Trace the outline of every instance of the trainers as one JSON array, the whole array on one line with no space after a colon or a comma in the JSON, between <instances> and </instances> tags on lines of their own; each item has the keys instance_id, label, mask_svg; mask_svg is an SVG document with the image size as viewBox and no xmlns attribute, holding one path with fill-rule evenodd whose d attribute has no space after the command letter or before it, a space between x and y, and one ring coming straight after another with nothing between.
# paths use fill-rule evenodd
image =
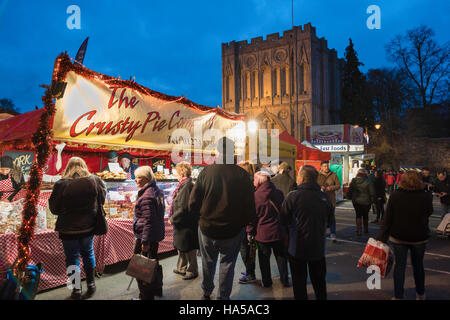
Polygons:
<instances>
[{"instance_id":1,"label":"trainers","mask_svg":"<svg viewBox=\"0 0 450 320\"><path fill-rule=\"evenodd\" d=\"M202 297L202 300L212 300L211 297L211 295L205 295L205 293Z\"/></svg>"},{"instance_id":2,"label":"trainers","mask_svg":"<svg viewBox=\"0 0 450 320\"><path fill-rule=\"evenodd\" d=\"M330 234L330 239L334 242L332 243L336 243L336 235L334 234Z\"/></svg>"},{"instance_id":3,"label":"trainers","mask_svg":"<svg viewBox=\"0 0 450 320\"><path fill-rule=\"evenodd\" d=\"M244 284L253 283L257 280L256 279L254 275L248 275L244 273L243 278L242 276L239 280L239 283Z\"/></svg>"}]
</instances>

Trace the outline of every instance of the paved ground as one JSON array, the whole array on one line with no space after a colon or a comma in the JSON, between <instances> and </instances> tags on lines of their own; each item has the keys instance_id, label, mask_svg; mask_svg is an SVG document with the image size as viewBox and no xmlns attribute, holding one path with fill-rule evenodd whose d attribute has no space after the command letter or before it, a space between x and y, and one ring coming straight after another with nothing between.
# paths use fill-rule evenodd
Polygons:
<instances>
[{"instance_id":1,"label":"paved ground","mask_svg":"<svg viewBox=\"0 0 450 320\"><path fill-rule=\"evenodd\" d=\"M369 236L375 237L379 228L377 224L369 224L369 235L356 236L354 213L351 203L347 201L339 204L336 211L338 243L327 242L327 282L328 298L332 300L354 299L363 300L383 300L390 299L393 295L393 284L392 271L386 278L381 280L381 290L368 290L366 283L368 276L365 268L357 268L356 266ZM426 288L427 298L434 300L438 299L450 300L450 239L434 236L430 240L425 256ZM124 274L128 262L123 262L106 268L104 276L97 280L97 294L91 299L108 300L128 300L139 295L135 280L129 290L127 290L131 278ZM238 277L245 268L239 256L237 263L233 290L230 298L237 300L293 299L292 288L285 288L281 286L275 260L272 256L272 272L274 279L273 288L263 288L259 283L242 285L238 283ZM160 259L164 272L163 300L199 300L202 294L201 285L201 277L186 282L172 272L177 260L177 256L170 256ZM71 293L65 286L37 294L36 300L65 300ZM407 299L415 299L415 294L412 268L409 264L406 272L405 293ZM430 227L433 231L439 223L440 210L439 203L435 202L435 214L430 218ZM311 283L307 285L310 299L314 299ZM256 277L260 279L259 265L257 261L256 268ZM375 215L370 214L370 222ZM201 261L199 256L198 261L201 268ZM216 274L216 286L219 281Z\"/></svg>"}]
</instances>

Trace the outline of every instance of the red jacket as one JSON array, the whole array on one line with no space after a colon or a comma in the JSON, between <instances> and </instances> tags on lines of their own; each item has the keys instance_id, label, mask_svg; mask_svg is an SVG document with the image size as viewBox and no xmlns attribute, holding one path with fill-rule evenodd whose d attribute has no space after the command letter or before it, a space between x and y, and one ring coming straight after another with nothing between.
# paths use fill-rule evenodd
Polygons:
<instances>
[{"instance_id":1,"label":"red jacket","mask_svg":"<svg viewBox=\"0 0 450 320\"><path fill-rule=\"evenodd\" d=\"M395 183L395 179L394 175L390 174L387 177L387 185L394 185Z\"/></svg>"}]
</instances>

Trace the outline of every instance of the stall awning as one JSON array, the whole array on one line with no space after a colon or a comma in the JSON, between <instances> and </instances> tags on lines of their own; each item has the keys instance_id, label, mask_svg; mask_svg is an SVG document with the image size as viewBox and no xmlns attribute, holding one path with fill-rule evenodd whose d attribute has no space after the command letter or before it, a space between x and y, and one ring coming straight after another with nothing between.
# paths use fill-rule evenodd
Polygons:
<instances>
[{"instance_id":1,"label":"stall awning","mask_svg":"<svg viewBox=\"0 0 450 320\"><path fill-rule=\"evenodd\" d=\"M18 143L22 142L31 145L31 139L33 135L36 131L39 125L39 121L44 109L40 109L28 112L0 121L0 146L4 146L10 144L14 141Z\"/></svg>"},{"instance_id":2,"label":"stall awning","mask_svg":"<svg viewBox=\"0 0 450 320\"><path fill-rule=\"evenodd\" d=\"M299 142L286 131L283 131L279 136L279 140L294 144L297 148L297 160L314 160L329 161L331 158L331 153L323 152L319 150L307 147L303 145Z\"/></svg>"}]
</instances>

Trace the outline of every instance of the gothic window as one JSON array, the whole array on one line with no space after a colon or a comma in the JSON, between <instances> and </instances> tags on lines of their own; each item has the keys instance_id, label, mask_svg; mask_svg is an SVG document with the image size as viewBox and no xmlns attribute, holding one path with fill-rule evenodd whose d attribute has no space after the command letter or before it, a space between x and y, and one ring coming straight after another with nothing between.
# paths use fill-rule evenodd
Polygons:
<instances>
[{"instance_id":1,"label":"gothic window","mask_svg":"<svg viewBox=\"0 0 450 320\"><path fill-rule=\"evenodd\" d=\"M304 64L302 63L299 68L299 94L303 94L304 90L305 92L304 85L304 75L305 71Z\"/></svg>"},{"instance_id":2,"label":"gothic window","mask_svg":"<svg viewBox=\"0 0 450 320\"><path fill-rule=\"evenodd\" d=\"M245 75L245 82L246 94L245 98L248 99L250 99L251 95L251 89L250 72L246 72Z\"/></svg>"},{"instance_id":3,"label":"gothic window","mask_svg":"<svg viewBox=\"0 0 450 320\"><path fill-rule=\"evenodd\" d=\"M284 66L280 71L280 92L282 96L286 95L287 91L286 90L286 73L287 75L286 69Z\"/></svg>"},{"instance_id":4,"label":"gothic window","mask_svg":"<svg viewBox=\"0 0 450 320\"><path fill-rule=\"evenodd\" d=\"M226 76L226 83L225 87L226 97L226 101L229 102L230 100L230 77L228 76Z\"/></svg>"},{"instance_id":5,"label":"gothic window","mask_svg":"<svg viewBox=\"0 0 450 320\"><path fill-rule=\"evenodd\" d=\"M271 80L272 82L271 76L271 72L270 68L265 68L263 71L263 97L268 97L272 95L272 88Z\"/></svg>"}]
</instances>

